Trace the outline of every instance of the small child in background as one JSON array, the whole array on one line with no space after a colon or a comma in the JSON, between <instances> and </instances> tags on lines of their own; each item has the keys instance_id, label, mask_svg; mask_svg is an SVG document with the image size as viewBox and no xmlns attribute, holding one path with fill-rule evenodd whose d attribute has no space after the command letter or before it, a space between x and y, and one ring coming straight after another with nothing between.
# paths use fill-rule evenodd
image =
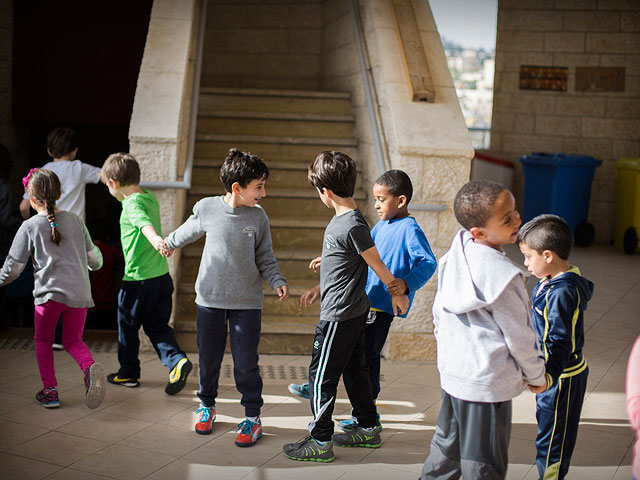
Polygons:
<instances>
[{"instance_id":1,"label":"small child in background","mask_svg":"<svg viewBox=\"0 0 640 480\"><path fill-rule=\"evenodd\" d=\"M546 385L530 388L536 395L538 430L536 441L537 456L536 462L540 477L546 479L563 479L568 472L572 455L576 442L581 411L586 390L589 370L582 351L584 344L584 311L593 294L594 284L581 275L578 268L569 264L568 259L573 243L573 235L570 227L563 219L555 215L544 214L534 218L523 226L519 232L517 242L525 258L524 263L530 272L541 280L532 293L532 312L533 322L544 357L546 372Z\"/></svg>"},{"instance_id":2,"label":"small child in background","mask_svg":"<svg viewBox=\"0 0 640 480\"><path fill-rule=\"evenodd\" d=\"M169 380L165 388L165 394L173 395L183 390L193 365L179 346L173 330L169 325L172 308L173 284L165 256L170 254L161 236L160 209L157 199L153 193L140 187L140 168L134 157L126 153L115 153L108 157L101 170L101 179L107 186L111 195L123 203L120 221L121 241L125 262L124 277L118 297L118 351L119 371L108 375L107 379L110 383L132 388L140 386L139 329L143 327L163 365L169 369Z\"/></svg>"},{"instance_id":3,"label":"small child in background","mask_svg":"<svg viewBox=\"0 0 640 480\"><path fill-rule=\"evenodd\" d=\"M57 208L77 215L86 222L85 207L85 186L90 183L95 184L99 183L100 168L82 162L76 159L79 143L79 137L75 130L67 127L53 129L47 136L47 152L53 160L42 167L55 173L59 178L61 185L61 195L57 203ZM24 219L30 218L30 202L26 192L20 205L20 211Z\"/></svg>"},{"instance_id":4,"label":"small child in background","mask_svg":"<svg viewBox=\"0 0 640 480\"><path fill-rule=\"evenodd\" d=\"M521 223L511 191L494 182L478 180L465 183L454 199L454 215L464 228L455 235L450 249L440 260L438 268L438 287L433 306L434 333L437 344L437 364L440 376L442 402L429 454L423 466L421 480L432 480L445 478L486 479L505 479L507 471L512 412L512 399L522 393L523 382L533 385L545 385L544 362L536 345L536 337L529 321L529 307L522 270L506 258L502 245L515 243Z\"/></svg>"},{"instance_id":5,"label":"small child in background","mask_svg":"<svg viewBox=\"0 0 640 480\"><path fill-rule=\"evenodd\" d=\"M382 261L393 275L400 291L407 293L409 300L409 306L406 312L398 316L405 319L408 314L416 291L426 284L436 270L437 264L426 237L416 220L409 214L409 204L414 190L409 176L401 170L390 170L381 175L373 185L374 204L380 220L371 230L371 234ZM381 352L387 338L391 324L395 315L392 308L392 298L384 284L369 266L366 290L371 305L365 328L365 356L371 382L373 398L377 399L380 389L380 366ZM309 383L300 385L292 384L288 389L293 393L305 398L309 398ZM337 423L343 431L355 430L358 425L355 416ZM305 306L314 302L317 298L308 298Z\"/></svg>"},{"instance_id":6,"label":"small child in background","mask_svg":"<svg viewBox=\"0 0 640 480\"><path fill-rule=\"evenodd\" d=\"M56 210L56 201L60 194L60 183L55 173L44 169L33 169L23 181L32 207L39 213L23 222L16 235L0 273L0 285L6 284L17 278L31 255L34 267L35 332L34 337L37 360L44 388L36 394L36 401L46 408L59 407L59 397L55 372L52 346L55 326L61 316L64 321L62 339L64 348L74 359L83 371L86 390L86 403L89 408L97 408L104 400L104 369L102 364L95 362L82 336L88 307L93 306L88 275L88 270L100 269L102 262L101 252L93 243L83 221L76 214Z\"/></svg>"},{"instance_id":7,"label":"small child in background","mask_svg":"<svg viewBox=\"0 0 640 480\"><path fill-rule=\"evenodd\" d=\"M281 301L287 299L289 294L285 278L281 274L273 252L268 217L258 203L266 194L265 185L270 171L259 157L231 148L222 166L220 176L226 192L224 196L203 198L194 205L193 213L185 223L167 237L165 241L168 249L180 248L206 235L206 239L196 282L197 338L200 362L200 387L198 394L202 405L195 412L200 415L194 429L199 434L210 434L216 415L216 402L221 365L225 349L228 329L234 366L234 376L237 389L242 395L241 403L245 408L246 419L238 425L239 433L234 443L241 447L252 446L262 435L262 426L259 415L263 405L262 392L263 385L258 364L258 347L260 339L263 296L262 279L277 293Z\"/></svg>"},{"instance_id":8,"label":"small child in background","mask_svg":"<svg viewBox=\"0 0 640 480\"><path fill-rule=\"evenodd\" d=\"M119 278L122 279L122 268L124 264L124 259L121 248L109 243L108 226L106 220L101 219L88 226L94 242L101 252L103 257L103 265L101 269L90 272L91 291L95 306L89 309L87 317L87 326L94 329L117 329L117 314Z\"/></svg>"}]
</instances>

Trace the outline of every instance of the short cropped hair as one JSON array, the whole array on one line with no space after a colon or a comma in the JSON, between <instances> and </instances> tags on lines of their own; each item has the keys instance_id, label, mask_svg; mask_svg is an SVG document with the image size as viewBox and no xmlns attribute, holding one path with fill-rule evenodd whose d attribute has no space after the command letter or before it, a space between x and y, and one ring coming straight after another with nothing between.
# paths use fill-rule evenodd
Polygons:
<instances>
[{"instance_id":1,"label":"short cropped hair","mask_svg":"<svg viewBox=\"0 0 640 480\"><path fill-rule=\"evenodd\" d=\"M539 254L546 250L552 251L562 259L567 261L573 244L573 235L570 227L565 220L558 216L550 214L544 214L536 217L528 222L520 229L516 242L519 246L522 242Z\"/></svg>"},{"instance_id":2,"label":"short cropped hair","mask_svg":"<svg viewBox=\"0 0 640 480\"><path fill-rule=\"evenodd\" d=\"M108 180L112 180L118 182L120 186L137 185L140 183L140 170L139 165L134 156L128 153L119 152L110 155L106 160L100 172L100 180L106 184Z\"/></svg>"},{"instance_id":3,"label":"short cropped hair","mask_svg":"<svg viewBox=\"0 0 640 480\"><path fill-rule=\"evenodd\" d=\"M375 183L381 186L387 187L389 191L394 197L398 197L404 195L409 203L412 197L413 191L412 183L408 175L403 170L389 170L378 177Z\"/></svg>"},{"instance_id":4,"label":"short cropped hair","mask_svg":"<svg viewBox=\"0 0 640 480\"><path fill-rule=\"evenodd\" d=\"M501 193L507 189L504 186L495 182L483 180L475 180L467 183L460 189L456 195L454 202L454 213L457 220L465 229L469 230L474 227L484 227L492 214L492 209Z\"/></svg>"},{"instance_id":5,"label":"short cropped hair","mask_svg":"<svg viewBox=\"0 0 640 480\"><path fill-rule=\"evenodd\" d=\"M79 137L76 131L68 127L63 127L52 130L47 137L47 151L55 158L60 158L74 151L79 146Z\"/></svg>"},{"instance_id":6,"label":"short cropped hair","mask_svg":"<svg viewBox=\"0 0 640 480\"><path fill-rule=\"evenodd\" d=\"M357 170L356 165L353 159L344 153L333 151L324 151L318 155L308 168L308 180L313 186L322 191L322 189L329 189L336 195L343 198L352 197L354 194L357 177Z\"/></svg>"},{"instance_id":7,"label":"short cropped hair","mask_svg":"<svg viewBox=\"0 0 640 480\"><path fill-rule=\"evenodd\" d=\"M269 169L260 157L249 153L232 148L228 152L220 171L220 178L227 192L231 193L233 184L237 182L243 189L252 181L257 179L264 180L268 179L269 175Z\"/></svg>"}]
</instances>

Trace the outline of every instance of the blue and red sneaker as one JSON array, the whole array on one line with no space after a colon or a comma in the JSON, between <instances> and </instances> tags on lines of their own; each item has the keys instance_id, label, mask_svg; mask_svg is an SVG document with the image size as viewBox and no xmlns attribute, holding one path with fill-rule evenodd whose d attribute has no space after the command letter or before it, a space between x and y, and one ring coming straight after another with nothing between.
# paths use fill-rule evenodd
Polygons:
<instances>
[{"instance_id":1,"label":"blue and red sneaker","mask_svg":"<svg viewBox=\"0 0 640 480\"><path fill-rule=\"evenodd\" d=\"M240 447L246 447L254 445L262 435L262 426L259 417L257 417L256 422L246 419L238 425L237 431L240 432L235 440L235 444Z\"/></svg>"},{"instance_id":2,"label":"blue and red sneaker","mask_svg":"<svg viewBox=\"0 0 640 480\"><path fill-rule=\"evenodd\" d=\"M57 387L53 387L49 388L45 388L37 393L35 397L37 402L46 408L57 408L60 406L58 394Z\"/></svg>"},{"instance_id":3,"label":"blue and red sneaker","mask_svg":"<svg viewBox=\"0 0 640 480\"><path fill-rule=\"evenodd\" d=\"M194 412L200 415L195 425L195 429L196 433L204 435L212 433L212 424L215 420L216 416L215 408L202 405Z\"/></svg>"}]
</instances>

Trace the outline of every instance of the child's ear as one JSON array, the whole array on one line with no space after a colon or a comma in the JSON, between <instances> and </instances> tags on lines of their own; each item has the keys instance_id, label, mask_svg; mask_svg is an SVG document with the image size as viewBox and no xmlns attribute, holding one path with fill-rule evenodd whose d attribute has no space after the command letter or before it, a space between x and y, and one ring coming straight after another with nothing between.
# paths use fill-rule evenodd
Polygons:
<instances>
[{"instance_id":1,"label":"child's ear","mask_svg":"<svg viewBox=\"0 0 640 480\"><path fill-rule=\"evenodd\" d=\"M54 158L54 156L51 152L49 148L47 148L47 152L50 157Z\"/></svg>"},{"instance_id":2,"label":"child's ear","mask_svg":"<svg viewBox=\"0 0 640 480\"><path fill-rule=\"evenodd\" d=\"M473 228L469 229L470 234L474 237L474 239L480 240L484 240L488 237L484 229L480 227L471 227Z\"/></svg>"},{"instance_id":3,"label":"child's ear","mask_svg":"<svg viewBox=\"0 0 640 480\"><path fill-rule=\"evenodd\" d=\"M107 186L111 187L112 189L117 190L119 187L119 183L116 181L110 178L108 178L106 184L107 182Z\"/></svg>"},{"instance_id":4,"label":"child's ear","mask_svg":"<svg viewBox=\"0 0 640 480\"><path fill-rule=\"evenodd\" d=\"M401 196L397 197L398 201L397 206L398 208L402 208L406 207L408 203L407 201L407 197L404 195L399 195Z\"/></svg>"},{"instance_id":5,"label":"child's ear","mask_svg":"<svg viewBox=\"0 0 640 480\"><path fill-rule=\"evenodd\" d=\"M553 262L555 258L555 254L551 251L549 250L545 250L542 252L542 256L544 257L546 263L549 264Z\"/></svg>"},{"instance_id":6,"label":"child's ear","mask_svg":"<svg viewBox=\"0 0 640 480\"><path fill-rule=\"evenodd\" d=\"M231 187L232 191L231 193L238 194L241 187L240 186L239 182L234 182Z\"/></svg>"}]
</instances>

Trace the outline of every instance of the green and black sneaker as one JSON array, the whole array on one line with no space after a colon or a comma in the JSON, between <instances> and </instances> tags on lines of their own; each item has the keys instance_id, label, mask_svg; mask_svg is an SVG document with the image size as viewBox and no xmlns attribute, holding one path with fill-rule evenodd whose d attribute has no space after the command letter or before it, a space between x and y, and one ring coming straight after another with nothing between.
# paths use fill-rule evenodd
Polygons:
<instances>
[{"instance_id":1,"label":"green and black sneaker","mask_svg":"<svg viewBox=\"0 0 640 480\"><path fill-rule=\"evenodd\" d=\"M331 441L323 442L319 442L311 436L308 436L301 441L296 443L286 444L283 447L283 451L286 456L294 460L301 461L326 462L330 462L334 460L334 456Z\"/></svg>"},{"instance_id":2,"label":"green and black sneaker","mask_svg":"<svg viewBox=\"0 0 640 480\"><path fill-rule=\"evenodd\" d=\"M358 427L354 430L343 433L338 433L333 436L333 441L334 445L342 447L356 447L377 448L381 446L382 442L380 434L382 427L378 425L378 426L367 428Z\"/></svg>"},{"instance_id":3,"label":"green and black sneaker","mask_svg":"<svg viewBox=\"0 0 640 480\"><path fill-rule=\"evenodd\" d=\"M169 381L165 388L165 394L172 395L176 394L182 390L186 384L187 378L193 367L192 363L185 356L174 366L169 375Z\"/></svg>"}]
</instances>

